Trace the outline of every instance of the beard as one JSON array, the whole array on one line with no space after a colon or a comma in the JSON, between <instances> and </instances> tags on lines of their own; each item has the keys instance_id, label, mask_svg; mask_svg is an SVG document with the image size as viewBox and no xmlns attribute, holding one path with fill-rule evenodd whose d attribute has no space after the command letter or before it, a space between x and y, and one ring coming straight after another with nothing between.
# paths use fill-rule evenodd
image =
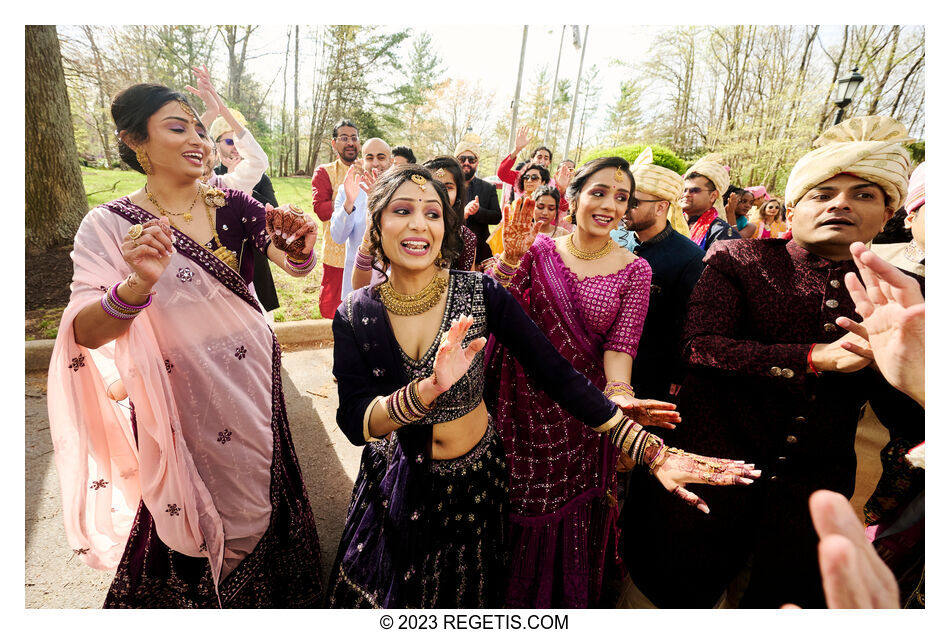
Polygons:
<instances>
[{"instance_id":1,"label":"beard","mask_svg":"<svg viewBox=\"0 0 950 634\"><path fill-rule=\"evenodd\" d=\"M466 181L470 181L474 178L475 170L475 166L469 163L465 163L461 165L461 169L464 177Z\"/></svg>"},{"instance_id":2,"label":"beard","mask_svg":"<svg viewBox=\"0 0 950 634\"><path fill-rule=\"evenodd\" d=\"M344 161L351 163L355 161L358 155L358 150L355 148L344 148L340 155Z\"/></svg>"}]
</instances>

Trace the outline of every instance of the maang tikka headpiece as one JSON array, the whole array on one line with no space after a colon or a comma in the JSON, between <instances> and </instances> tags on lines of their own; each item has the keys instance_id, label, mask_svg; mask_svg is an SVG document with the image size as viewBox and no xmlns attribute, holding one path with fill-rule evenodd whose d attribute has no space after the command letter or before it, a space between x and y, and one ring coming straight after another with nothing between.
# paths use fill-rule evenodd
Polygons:
<instances>
[{"instance_id":1,"label":"maang tikka headpiece","mask_svg":"<svg viewBox=\"0 0 950 634\"><path fill-rule=\"evenodd\" d=\"M413 182L419 186L422 191L426 191L427 180L425 177L419 174L414 174L410 177Z\"/></svg>"}]
</instances>

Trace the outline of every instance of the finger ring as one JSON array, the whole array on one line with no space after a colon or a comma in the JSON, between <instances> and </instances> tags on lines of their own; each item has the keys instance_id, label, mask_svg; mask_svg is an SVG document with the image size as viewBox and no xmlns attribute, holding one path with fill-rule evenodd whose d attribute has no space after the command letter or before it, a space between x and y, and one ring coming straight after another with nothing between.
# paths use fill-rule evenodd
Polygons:
<instances>
[{"instance_id":1,"label":"finger ring","mask_svg":"<svg viewBox=\"0 0 950 634\"><path fill-rule=\"evenodd\" d=\"M290 211L296 215L300 216L304 216L304 214L295 204L291 203L288 205Z\"/></svg>"},{"instance_id":2,"label":"finger ring","mask_svg":"<svg viewBox=\"0 0 950 634\"><path fill-rule=\"evenodd\" d=\"M138 246L139 246L135 238L134 237L131 241L133 248L136 248Z\"/></svg>"},{"instance_id":3,"label":"finger ring","mask_svg":"<svg viewBox=\"0 0 950 634\"><path fill-rule=\"evenodd\" d=\"M135 224L130 227L128 231L128 235L133 241L138 238L142 234L143 230L143 224Z\"/></svg>"}]
</instances>

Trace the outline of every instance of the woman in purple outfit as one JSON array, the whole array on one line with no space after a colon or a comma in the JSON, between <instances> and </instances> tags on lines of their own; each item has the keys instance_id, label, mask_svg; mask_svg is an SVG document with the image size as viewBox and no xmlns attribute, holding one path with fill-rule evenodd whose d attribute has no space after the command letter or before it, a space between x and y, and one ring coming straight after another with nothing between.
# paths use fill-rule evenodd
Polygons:
<instances>
[{"instance_id":1,"label":"woman in purple outfit","mask_svg":"<svg viewBox=\"0 0 950 634\"><path fill-rule=\"evenodd\" d=\"M505 581L509 570L504 540L509 519L505 451L483 398L485 338L496 336L547 394L584 426L651 470L667 489L698 504L702 502L682 486L693 481L723 484L751 483L755 474L743 463L704 458L662 446L662 442L626 416L559 353L508 291L491 276L442 268L459 253L457 222L443 184L426 167L407 165L392 168L379 177L369 195L371 251L390 275L384 283L350 292L334 317L334 370L339 394L338 424L352 443L365 446L327 595L328 607L502 607L505 600ZM519 209L507 227L510 241L525 241L541 227ZM548 449L539 444L540 457Z\"/></svg>"},{"instance_id":2,"label":"woman in purple outfit","mask_svg":"<svg viewBox=\"0 0 950 634\"><path fill-rule=\"evenodd\" d=\"M603 437L580 423L548 395L506 347L489 342L487 388L498 405L494 415L508 458L511 497L509 551L512 560L506 603L512 607L593 607L600 601L605 572L618 563L617 450ZM630 385L632 364L649 302L651 271L648 263L612 242L609 233L634 201L634 179L625 160L616 156L589 161L574 177L566 191L576 232L552 240L546 236L520 243L509 231L506 217L504 252L497 257L491 274L501 280L562 356L609 398L644 424L670 427L680 419L672 403L636 400ZM522 200L521 207L530 207L534 201Z\"/></svg>"}]
</instances>

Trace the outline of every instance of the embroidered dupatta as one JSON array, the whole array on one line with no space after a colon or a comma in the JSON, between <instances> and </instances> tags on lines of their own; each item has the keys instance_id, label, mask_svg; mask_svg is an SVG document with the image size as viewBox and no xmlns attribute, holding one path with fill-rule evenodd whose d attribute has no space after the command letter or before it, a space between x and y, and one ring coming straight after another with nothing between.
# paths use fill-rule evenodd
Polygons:
<instances>
[{"instance_id":1,"label":"embroidered dupatta","mask_svg":"<svg viewBox=\"0 0 950 634\"><path fill-rule=\"evenodd\" d=\"M49 369L48 396L50 427L61 488L67 541L85 563L99 569L114 568L120 561L140 497L152 514L159 538L171 549L191 557L208 557L215 585L251 552L269 526L271 513L271 465L275 441L272 429L274 338L241 277L196 242L174 229L176 253L158 283L152 305L136 318L128 331L96 354L75 342L73 321L77 313L100 298L104 290L130 273L119 247L130 225L154 218L124 198L89 211L75 238L72 294L60 326ZM122 378L135 412L138 439L133 438L128 411L108 398L103 377L112 374Z\"/></svg>"}]
</instances>

